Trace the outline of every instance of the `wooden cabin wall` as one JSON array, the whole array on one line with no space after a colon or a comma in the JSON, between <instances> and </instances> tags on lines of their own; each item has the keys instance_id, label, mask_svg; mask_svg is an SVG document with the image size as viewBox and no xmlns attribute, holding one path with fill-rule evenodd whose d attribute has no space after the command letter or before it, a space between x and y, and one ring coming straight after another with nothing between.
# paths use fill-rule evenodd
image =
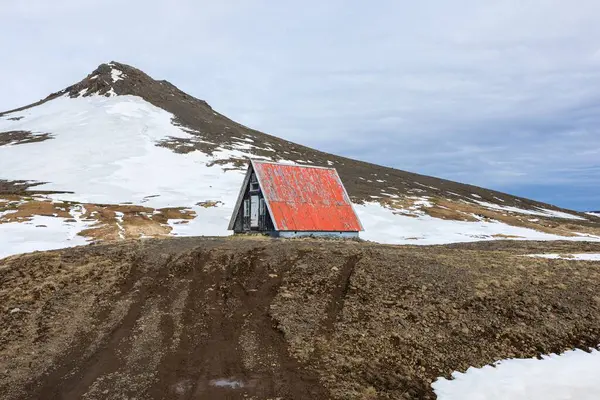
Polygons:
<instances>
[{"instance_id":1,"label":"wooden cabin wall","mask_svg":"<svg viewBox=\"0 0 600 400\"><path fill-rule=\"evenodd\" d=\"M244 223L244 204L246 200L250 201L251 195L256 195L259 197L259 201L264 198L260 187L255 192L250 190L252 183L258 183L256 175L252 170L251 176L244 191L244 195L235 220L234 227L234 232L238 233L255 231L256 232L269 232L274 231L274 225L265 203L265 214L261 217L259 213L259 224L258 228L251 228L250 226L249 219L247 224Z\"/></svg>"}]
</instances>

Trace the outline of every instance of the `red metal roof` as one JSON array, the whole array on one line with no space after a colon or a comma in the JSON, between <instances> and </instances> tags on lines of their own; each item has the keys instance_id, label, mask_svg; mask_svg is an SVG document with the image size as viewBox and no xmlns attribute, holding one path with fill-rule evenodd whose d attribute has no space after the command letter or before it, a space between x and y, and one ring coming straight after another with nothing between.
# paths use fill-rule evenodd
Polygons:
<instances>
[{"instance_id":1,"label":"red metal roof","mask_svg":"<svg viewBox=\"0 0 600 400\"><path fill-rule=\"evenodd\" d=\"M282 231L361 231L362 227L353 209L349 198L335 169L331 168L316 167L274 163L257 161L251 161L258 179L276 229Z\"/></svg>"}]
</instances>

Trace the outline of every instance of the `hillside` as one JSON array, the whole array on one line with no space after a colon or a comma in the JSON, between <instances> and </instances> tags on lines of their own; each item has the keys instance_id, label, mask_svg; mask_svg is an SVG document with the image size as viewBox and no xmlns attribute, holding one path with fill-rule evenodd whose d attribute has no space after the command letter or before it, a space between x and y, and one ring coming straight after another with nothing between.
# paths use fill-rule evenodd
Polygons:
<instances>
[{"instance_id":1,"label":"hillside","mask_svg":"<svg viewBox=\"0 0 600 400\"><path fill-rule=\"evenodd\" d=\"M365 228L362 238L385 243L433 244L505 238L542 240L568 238L575 240L600 240L600 216L576 212L486 189L376 165L329 154L250 129L213 110L206 102L188 95L166 81L158 81L129 65L114 62L101 65L83 80L36 103L0 114L0 244L0 257L16 253L84 244L93 241L176 235L224 235L248 157L334 167L338 170Z\"/></svg>"},{"instance_id":2,"label":"hillside","mask_svg":"<svg viewBox=\"0 0 600 400\"><path fill-rule=\"evenodd\" d=\"M529 257L525 255L553 253L599 255L600 243L495 241L443 246L390 246L359 242L233 238L149 239L97 245L10 257L0 261L0 398L5 399L214 399L433 399L432 382L439 400L470 399L594 399L600 389L597 374L600 353L572 352L565 356L567 367L557 368L558 361L517 360L511 374L496 375L513 364L465 372L470 366L479 368L501 359L531 357L578 348L596 347L600 341L600 270L597 262ZM457 379L445 381L455 370ZM524 369L523 361L536 364Z\"/></svg>"}]
</instances>

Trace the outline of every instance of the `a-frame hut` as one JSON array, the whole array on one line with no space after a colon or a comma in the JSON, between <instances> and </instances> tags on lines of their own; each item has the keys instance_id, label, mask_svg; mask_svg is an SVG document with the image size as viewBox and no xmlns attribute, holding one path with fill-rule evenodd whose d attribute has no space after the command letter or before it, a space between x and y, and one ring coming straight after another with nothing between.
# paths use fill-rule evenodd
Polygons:
<instances>
[{"instance_id":1,"label":"a-frame hut","mask_svg":"<svg viewBox=\"0 0 600 400\"><path fill-rule=\"evenodd\" d=\"M351 238L356 238L363 229L346 191L336 170L332 168L251 160L228 228L236 233L261 232L283 237L314 236L333 236Z\"/></svg>"}]
</instances>

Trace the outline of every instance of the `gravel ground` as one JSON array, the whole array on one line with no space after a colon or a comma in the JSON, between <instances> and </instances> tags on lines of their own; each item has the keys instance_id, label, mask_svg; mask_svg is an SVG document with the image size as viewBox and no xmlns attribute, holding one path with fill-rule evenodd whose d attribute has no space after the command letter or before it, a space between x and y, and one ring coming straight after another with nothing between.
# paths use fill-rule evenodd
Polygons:
<instances>
[{"instance_id":1,"label":"gravel ground","mask_svg":"<svg viewBox=\"0 0 600 400\"><path fill-rule=\"evenodd\" d=\"M509 357L527 357L579 347L598 346L600 340L600 262L523 258L526 253L565 253L600 252L600 244L577 242L524 242L504 241L442 246L389 246L350 241L284 240L253 238L175 238L96 245L58 251L34 253L0 260L0 398L5 399L362 399L435 398L429 384L439 376L449 377L451 372Z\"/></svg>"}]
</instances>

